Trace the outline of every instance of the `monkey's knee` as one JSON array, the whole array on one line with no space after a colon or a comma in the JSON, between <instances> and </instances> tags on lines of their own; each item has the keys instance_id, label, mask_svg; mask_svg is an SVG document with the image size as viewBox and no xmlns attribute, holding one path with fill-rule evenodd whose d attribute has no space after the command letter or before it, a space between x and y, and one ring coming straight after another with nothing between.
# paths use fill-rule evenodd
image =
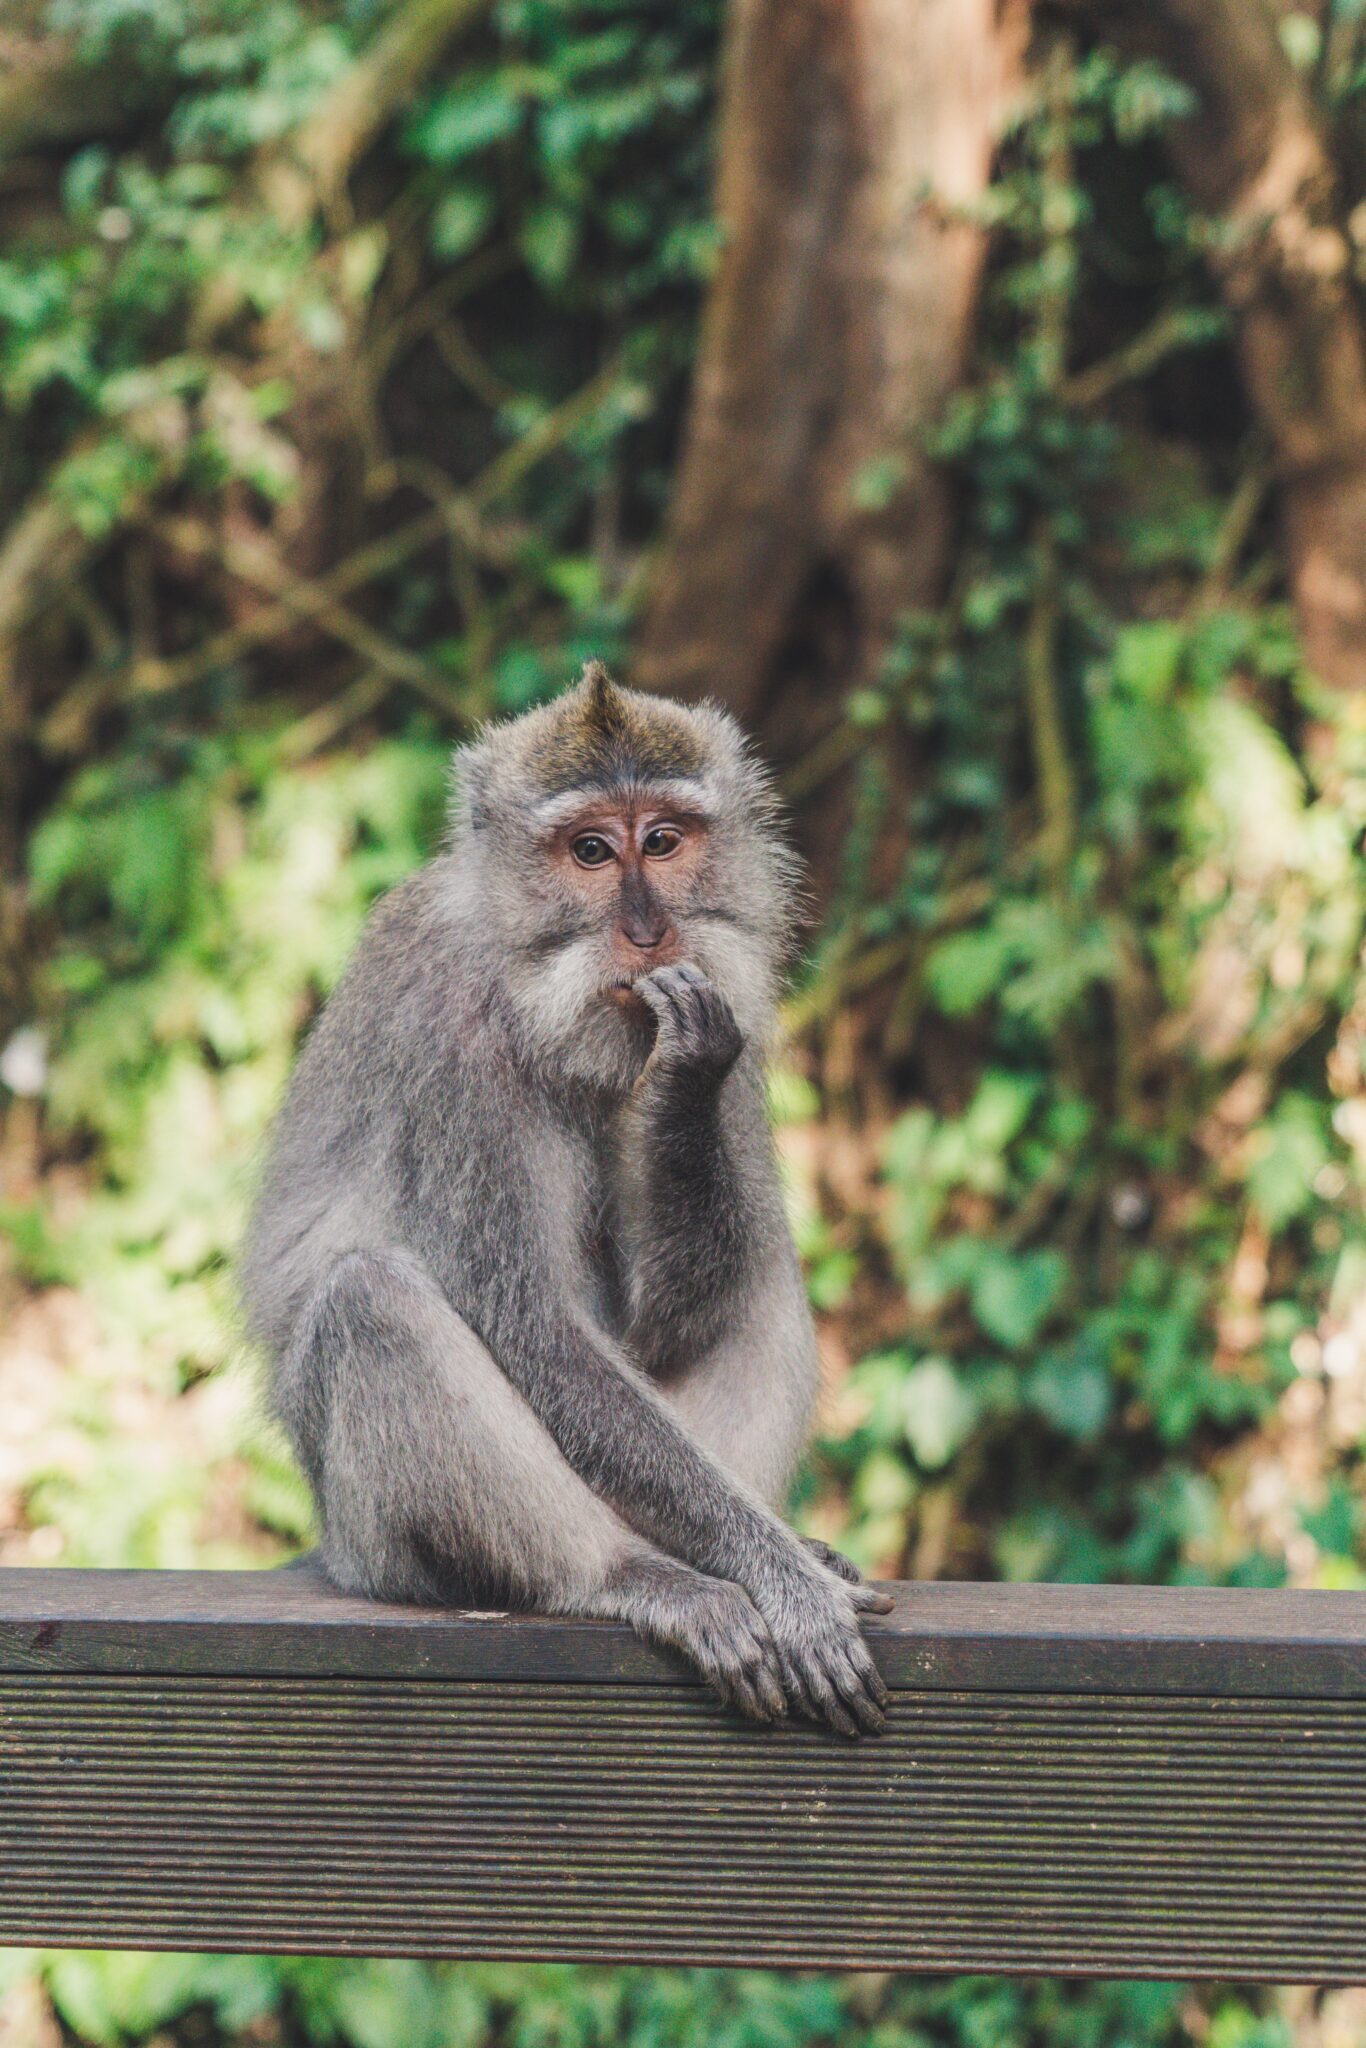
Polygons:
<instances>
[{"instance_id":1,"label":"monkey's knee","mask_svg":"<svg viewBox=\"0 0 1366 2048\"><path fill-rule=\"evenodd\" d=\"M553 1439L415 1257L398 1249L348 1253L334 1263L314 1298L292 1396L318 1446L308 1466L323 1528L323 1561L339 1583L378 1597L582 1611L622 1550L625 1528L568 1466Z\"/></svg>"},{"instance_id":2,"label":"monkey's knee","mask_svg":"<svg viewBox=\"0 0 1366 2048\"><path fill-rule=\"evenodd\" d=\"M274 1379L273 1404L310 1482L320 1523L320 1556L331 1577L348 1590L406 1601L439 1598L437 1585L412 1534L422 1524L422 1454L419 1417L424 1411L423 1382L430 1379L442 1298L415 1259L396 1250L350 1250L332 1261L306 1302Z\"/></svg>"},{"instance_id":3,"label":"monkey's knee","mask_svg":"<svg viewBox=\"0 0 1366 2048\"><path fill-rule=\"evenodd\" d=\"M323 1330L330 1325L339 1339L387 1315L404 1320L449 1307L421 1260L399 1246L381 1248L352 1249L337 1255L322 1278L310 1305L313 1322Z\"/></svg>"},{"instance_id":4,"label":"monkey's knee","mask_svg":"<svg viewBox=\"0 0 1366 2048\"><path fill-rule=\"evenodd\" d=\"M383 1297L399 1278L382 1254L351 1250L333 1260L306 1298L273 1373L270 1401L316 1493L320 1490L327 1442L335 1400L347 1392L350 1380L362 1365L367 1334L373 1339Z\"/></svg>"}]
</instances>

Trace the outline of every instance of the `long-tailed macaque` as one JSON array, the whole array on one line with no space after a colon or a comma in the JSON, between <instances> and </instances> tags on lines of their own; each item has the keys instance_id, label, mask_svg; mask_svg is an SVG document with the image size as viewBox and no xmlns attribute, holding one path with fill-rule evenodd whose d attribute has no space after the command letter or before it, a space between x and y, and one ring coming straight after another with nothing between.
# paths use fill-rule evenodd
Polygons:
<instances>
[{"instance_id":1,"label":"long-tailed macaque","mask_svg":"<svg viewBox=\"0 0 1366 2048\"><path fill-rule=\"evenodd\" d=\"M325 1568L340 1586L390 1600L522 1607L624 1619L649 1640L681 1651L726 1700L757 1721L793 1708L849 1734L880 1728L888 1695L859 1630L859 1616L891 1605L833 1550L802 1542L776 1514L808 1429L818 1380L814 1335L782 1200L765 1110L763 1064L793 919L794 878L769 783L729 716L621 690L596 663L564 697L491 730L459 752L448 848L380 904L301 1057L276 1128L242 1266L249 1325L271 1359L273 1403L315 1491Z\"/></svg>"}]
</instances>

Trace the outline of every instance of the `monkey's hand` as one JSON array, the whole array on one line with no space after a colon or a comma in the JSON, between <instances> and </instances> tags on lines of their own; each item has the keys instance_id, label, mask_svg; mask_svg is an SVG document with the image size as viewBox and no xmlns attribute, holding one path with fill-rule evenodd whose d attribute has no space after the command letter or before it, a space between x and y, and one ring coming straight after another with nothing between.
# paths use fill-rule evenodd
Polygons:
<instances>
[{"instance_id":1,"label":"monkey's hand","mask_svg":"<svg viewBox=\"0 0 1366 2048\"><path fill-rule=\"evenodd\" d=\"M691 963L680 962L642 977L634 985L636 993L648 1004L657 1019L657 1040L644 1073L666 1079L687 1077L717 1087L737 1062L745 1041L727 1001L701 971Z\"/></svg>"},{"instance_id":2,"label":"monkey's hand","mask_svg":"<svg viewBox=\"0 0 1366 2048\"><path fill-rule=\"evenodd\" d=\"M849 1584L860 1586L866 1584L864 1574L852 1560L830 1545L815 1537L801 1537L802 1543L821 1565ZM883 1596L886 1600L886 1607L871 1611L890 1611L893 1604L889 1596Z\"/></svg>"},{"instance_id":3,"label":"monkey's hand","mask_svg":"<svg viewBox=\"0 0 1366 2048\"><path fill-rule=\"evenodd\" d=\"M882 1731L890 1696L859 1630L859 1614L888 1612L893 1602L871 1586L849 1584L819 1563L806 1550L794 1544L767 1562L761 1580L749 1585L750 1596L763 1617L778 1654L786 1692L799 1711L849 1736Z\"/></svg>"}]
</instances>

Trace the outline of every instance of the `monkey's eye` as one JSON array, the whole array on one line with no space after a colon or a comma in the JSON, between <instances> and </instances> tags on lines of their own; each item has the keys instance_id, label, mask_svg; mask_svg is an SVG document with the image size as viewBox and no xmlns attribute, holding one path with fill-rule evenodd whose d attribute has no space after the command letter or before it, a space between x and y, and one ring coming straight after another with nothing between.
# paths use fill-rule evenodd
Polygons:
<instances>
[{"instance_id":1,"label":"monkey's eye","mask_svg":"<svg viewBox=\"0 0 1366 2048\"><path fill-rule=\"evenodd\" d=\"M612 858L612 849L608 842L598 834L586 833L577 837L572 843L572 853L578 863L587 868L594 868L603 865Z\"/></svg>"},{"instance_id":2,"label":"monkey's eye","mask_svg":"<svg viewBox=\"0 0 1366 2048\"><path fill-rule=\"evenodd\" d=\"M657 826L646 834L642 843L643 850L647 857L659 859L666 858L677 850L682 842L682 834L675 828L668 826Z\"/></svg>"}]
</instances>

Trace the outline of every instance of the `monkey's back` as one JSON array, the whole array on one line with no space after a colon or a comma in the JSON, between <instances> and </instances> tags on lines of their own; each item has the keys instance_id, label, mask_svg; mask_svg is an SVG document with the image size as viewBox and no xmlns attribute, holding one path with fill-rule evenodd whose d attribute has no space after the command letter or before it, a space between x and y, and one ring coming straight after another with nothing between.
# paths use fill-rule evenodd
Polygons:
<instances>
[{"instance_id":1,"label":"monkey's back","mask_svg":"<svg viewBox=\"0 0 1366 2048\"><path fill-rule=\"evenodd\" d=\"M414 1103L429 1091L431 1074L442 1069L451 1094L458 1092L460 1063L452 1056L468 1029L468 987L450 856L424 867L385 897L372 912L349 964L305 1042L269 1137L239 1269L239 1288L251 1336L274 1356L282 1350L305 1300L336 1258L348 1251L374 1249L396 1241L402 1138Z\"/></svg>"}]
</instances>

